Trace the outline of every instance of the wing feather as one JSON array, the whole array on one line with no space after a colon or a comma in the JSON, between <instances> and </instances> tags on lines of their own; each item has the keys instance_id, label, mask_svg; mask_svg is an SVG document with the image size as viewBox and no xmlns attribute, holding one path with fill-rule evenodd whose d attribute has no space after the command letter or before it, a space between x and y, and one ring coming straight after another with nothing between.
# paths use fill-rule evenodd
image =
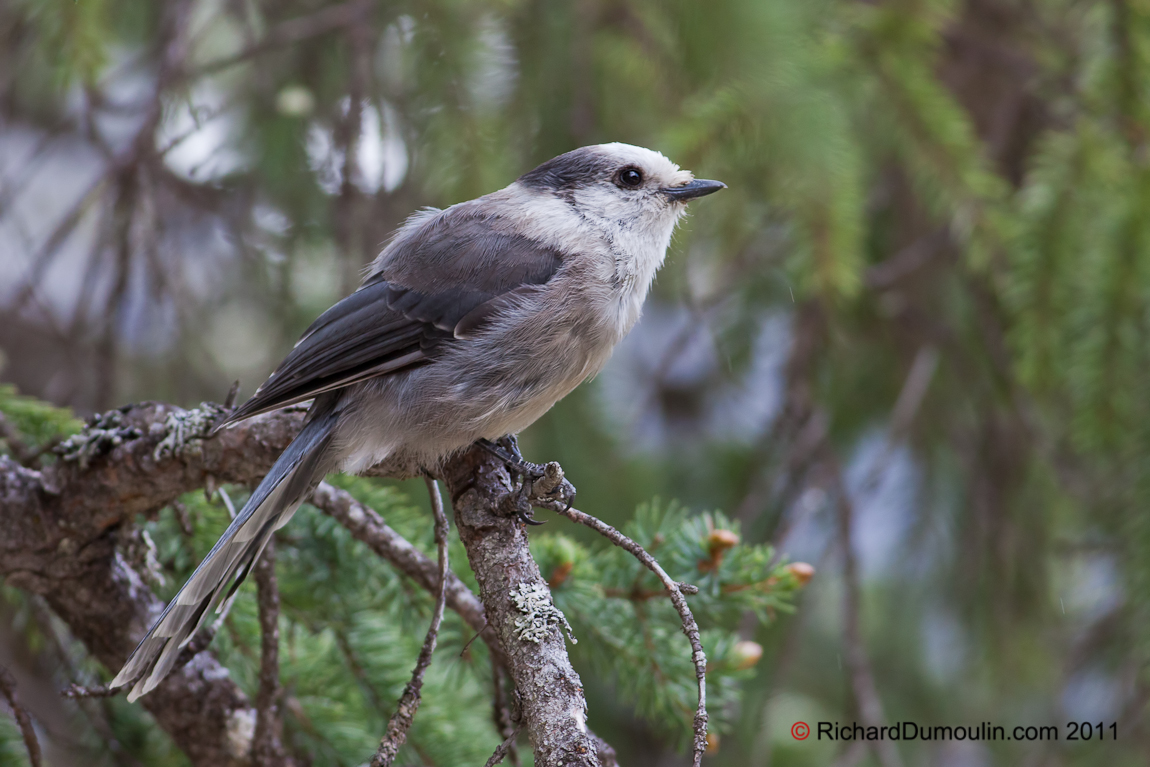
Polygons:
<instances>
[{"instance_id":1,"label":"wing feather","mask_svg":"<svg viewBox=\"0 0 1150 767\"><path fill-rule=\"evenodd\" d=\"M297 403L362 380L433 362L441 345L459 341L491 318L508 294L549 281L563 264L562 254L534 240L502 231L495 218L477 213L473 206L448 209L436 215L419 217L412 232L404 231L377 261L376 272L356 291L322 314L253 397L232 413L225 424Z\"/></svg>"}]
</instances>

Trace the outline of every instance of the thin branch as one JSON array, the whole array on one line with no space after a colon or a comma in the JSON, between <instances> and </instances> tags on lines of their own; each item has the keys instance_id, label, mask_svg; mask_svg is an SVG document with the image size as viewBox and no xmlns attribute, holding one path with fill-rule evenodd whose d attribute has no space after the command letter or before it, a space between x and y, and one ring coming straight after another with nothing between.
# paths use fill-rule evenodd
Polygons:
<instances>
[{"instance_id":1,"label":"thin branch","mask_svg":"<svg viewBox=\"0 0 1150 767\"><path fill-rule=\"evenodd\" d=\"M883 290L893 287L901 280L915 273L947 249L952 241L948 227L942 227L910 243L886 260L867 269L864 278L867 287L877 290Z\"/></svg>"},{"instance_id":2,"label":"thin branch","mask_svg":"<svg viewBox=\"0 0 1150 767\"><path fill-rule=\"evenodd\" d=\"M377 555L430 592L438 590L438 568L436 563L426 556L387 524L377 512L354 498L350 493L323 482L314 491L310 503L342 524L357 539L369 546ZM484 640L493 656L503 663L507 662L494 631L488 623L482 602L454 573L447 571L447 606L460 615L470 628Z\"/></svg>"},{"instance_id":3,"label":"thin branch","mask_svg":"<svg viewBox=\"0 0 1150 767\"><path fill-rule=\"evenodd\" d=\"M48 157L48 149L52 147L53 143L65 133L67 126L61 124L52 127L45 131L39 138L36 145L25 153L23 162L20 167L12 169L12 174L5 178L0 178L0 211L11 211L11 202L21 196L30 182L36 177L37 166Z\"/></svg>"},{"instance_id":4,"label":"thin branch","mask_svg":"<svg viewBox=\"0 0 1150 767\"><path fill-rule=\"evenodd\" d=\"M881 703L861 636L858 576L852 541L853 507L837 457L827 438L828 431L826 412L816 407L810 414L808 424L820 424L808 440L799 439L793 454L800 451L821 465L815 469L829 473L838 517L840 543L843 549L845 590L843 607L844 615L844 638L852 689L860 716L868 725L880 726L884 720ZM899 439L907 433L920 407L937 368L939 357L936 347L928 345L920 348L915 357L891 414L887 439L881 452L872 464L863 482L860 493L867 494L876 487L887 466ZM902 764L897 749L891 744L884 742L876 745L876 754L884 767L897 767ZM851 748L844 752L836 764L849 765L856 763L862 755L858 744L852 744ZM781 540L785 528L776 534ZM788 474L798 474L793 467Z\"/></svg>"},{"instance_id":5,"label":"thin branch","mask_svg":"<svg viewBox=\"0 0 1150 767\"><path fill-rule=\"evenodd\" d=\"M436 480L428 476L424 478L428 488L435 520L435 536L438 552L439 584L433 616L410 681L403 692L396 711L390 719L386 732L376 753L371 762L371 767L390 767L404 742L421 701L421 691L424 675L431 661L437 642L438 633L445 609L447 589L448 557L448 523Z\"/></svg>"},{"instance_id":6,"label":"thin branch","mask_svg":"<svg viewBox=\"0 0 1150 767\"><path fill-rule=\"evenodd\" d=\"M8 309L14 314L22 310L25 305L35 297L41 280L50 267L61 250L62 246L76 228L90 207L98 198L107 179L107 173L98 176L77 198L73 204L48 235L31 259L30 272L26 278L22 287L8 304Z\"/></svg>"},{"instance_id":7,"label":"thin branch","mask_svg":"<svg viewBox=\"0 0 1150 767\"><path fill-rule=\"evenodd\" d=\"M508 696L505 689L504 680L510 681L510 674L492 657L493 704L493 720L497 730L501 736L511 741L508 746L511 765L519 766L518 750L514 736L519 731L521 724L521 717L514 716L508 703Z\"/></svg>"},{"instance_id":8,"label":"thin branch","mask_svg":"<svg viewBox=\"0 0 1150 767\"><path fill-rule=\"evenodd\" d=\"M200 630L193 638L181 651L176 661L173 672L187 665L194 657L203 652L208 648L227 614L226 609L231 606L229 601L220 612L219 618L210 625Z\"/></svg>"},{"instance_id":9,"label":"thin branch","mask_svg":"<svg viewBox=\"0 0 1150 767\"><path fill-rule=\"evenodd\" d=\"M545 501L535 501L540 505L550 509L578 523L594 529L616 545L630 553L661 580L682 620L682 628L692 647L692 658L695 666L698 691L698 704L693 723L694 731L693 766L699 767L707 746L706 673L706 656L701 643L699 628L687 604L681 584L671 578L656 560L643 547L608 524L591 515L573 508L565 508L563 503Z\"/></svg>"},{"instance_id":10,"label":"thin branch","mask_svg":"<svg viewBox=\"0 0 1150 767\"><path fill-rule=\"evenodd\" d=\"M853 546L853 530L854 509L838 459L825 433L817 449L823 468L829 473L835 500L843 560L845 585L843 603L844 640L852 690L860 717L868 726L881 726L885 719L870 663L861 634L860 605L861 601L857 563ZM936 371L939 357L937 348L924 345L917 353L892 412L887 440L882 451L872 464L859 492L866 494L874 489L884 473L898 441L909 429L919 409ZM877 758L884 767L901 767L901 759L896 746L888 741L872 743ZM835 765L845 767L858 763L865 751L864 745L855 743L842 754ZM816 409L815 416L826 416L820 409Z\"/></svg>"},{"instance_id":11,"label":"thin branch","mask_svg":"<svg viewBox=\"0 0 1150 767\"><path fill-rule=\"evenodd\" d=\"M852 690L860 717L868 726L881 726L884 719L883 709L861 633L860 622L860 594L857 565L852 540L854 509L837 456L827 437L829 432L825 425L819 431L818 440L811 443L810 450L820 469L828 475L836 506L840 544L843 556L845 585L843 605L844 640ZM867 494L875 487L884 472L899 438L907 432L922 403L937 368L939 352L932 346L923 346L917 353L892 412L888 437L881 453L873 463L863 483L862 492ZM902 767L898 749L888 741L874 743L875 753L883 767ZM860 756L857 746L852 747L840 757L841 764L853 764ZM827 422L826 413L818 407L811 412L810 422Z\"/></svg>"},{"instance_id":12,"label":"thin branch","mask_svg":"<svg viewBox=\"0 0 1150 767\"><path fill-rule=\"evenodd\" d=\"M214 120L241 102L241 94L234 94L233 96L226 98L220 103L208 110L198 114L192 125L183 132L173 137L164 145L154 150L153 161L161 160L193 136L202 131L205 124Z\"/></svg>"},{"instance_id":13,"label":"thin branch","mask_svg":"<svg viewBox=\"0 0 1150 767\"><path fill-rule=\"evenodd\" d=\"M817 445L826 426L825 419L812 418L812 381L818 349L823 348L826 320L818 302L805 302L795 313L791 335L792 341L784 371L784 398L779 414L755 447L751 466L775 467L769 472L752 472L744 497L735 507L734 517L749 529L767 508L787 509L799 479L807 470L811 459L810 446ZM777 514L766 518L765 538L779 540L778 532L773 530L785 520L784 516Z\"/></svg>"},{"instance_id":14,"label":"thin branch","mask_svg":"<svg viewBox=\"0 0 1150 767\"><path fill-rule=\"evenodd\" d=\"M470 647L474 642L474 641L480 637L480 633L474 633L464 644L460 651L459 657L463 658L466 654Z\"/></svg>"},{"instance_id":15,"label":"thin branch","mask_svg":"<svg viewBox=\"0 0 1150 767\"><path fill-rule=\"evenodd\" d=\"M26 710L19 702L16 695L16 681L5 667L0 667L0 693L6 700L12 711L20 730L29 755L29 759L32 767L41 767L42 761L42 753L31 718Z\"/></svg>"},{"instance_id":16,"label":"thin branch","mask_svg":"<svg viewBox=\"0 0 1150 767\"><path fill-rule=\"evenodd\" d=\"M352 674L370 700L374 709L380 712L385 711L385 705L376 687L367 676L362 664L352 646L345 630L337 627L334 631L336 642L347 665Z\"/></svg>"},{"instance_id":17,"label":"thin branch","mask_svg":"<svg viewBox=\"0 0 1150 767\"><path fill-rule=\"evenodd\" d=\"M254 575L257 588L259 621L261 633L261 656L259 678L259 687L256 698L256 724L252 747L253 764L257 767L275 767L292 763L285 754L282 742L282 724L279 717L279 702L280 694L278 654L279 646L278 620L279 616L279 597L275 571L275 539L271 536L255 569Z\"/></svg>"},{"instance_id":18,"label":"thin branch","mask_svg":"<svg viewBox=\"0 0 1150 767\"><path fill-rule=\"evenodd\" d=\"M515 742L520 728L517 724L513 731L498 747L486 763L484 767L494 767L502 762Z\"/></svg>"},{"instance_id":19,"label":"thin branch","mask_svg":"<svg viewBox=\"0 0 1150 767\"><path fill-rule=\"evenodd\" d=\"M234 600L229 600L222 605L219 618L210 625L201 629L180 652L169 676L176 673L209 647ZM131 688L126 686L112 687L101 685L87 687L76 684L72 684L60 692L63 697L75 700L87 698L109 698L124 694Z\"/></svg>"},{"instance_id":20,"label":"thin branch","mask_svg":"<svg viewBox=\"0 0 1150 767\"><path fill-rule=\"evenodd\" d=\"M125 309L125 301L128 291L133 259L132 235L138 191L138 178L134 172L124 172L118 177L116 197L112 215L115 232L115 252L113 285L108 295L102 315L104 319L101 337L96 345L95 386L95 400L98 409L107 409L113 403L119 369L118 362L122 316Z\"/></svg>"},{"instance_id":21,"label":"thin branch","mask_svg":"<svg viewBox=\"0 0 1150 767\"><path fill-rule=\"evenodd\" d=\"M838 463L828 444L825 448L825 461L831 473L835 489L840 541L842 547L845 585L843 603L845 655L851 679L851 687L854 694L860 717L867 726L878 727L885 721L884 712L861 634L860 619L860 594L857 563L852 542L853 507ZM901 759L895 744L885 739L872 744L876 756L883 767L901 767Z\"/></svg>"},{"instance_id":22,"label":"thin branch","mask_svg":"<svg viewBox=\"0 0 1150 767\"><path fill-rule=\"evenodd\" d=\"M861 740L857 740L850 743L839 755L831 767L856 767L866 755L867 749L866 741Z\"/></svg>"},{"instance_id":23,"label":"thin branch","mask_svg":"<svg viewBox=\"0 0 1150 767\"><path fill-rule=\"evenodd\" d=\"M235 65L274 49L286 47L348 26L362 19L365 12L373 4L368 0L354 0L346 3L324 8L314 13L280 22L267 33L262 40L236 54L212 61L193 71L186 74L190 77L202 77Z\"/></svg>"},{"instance_id":24,"label":"thin branch","mask_svg":"<svg viewBox=\"0 0 1150 767\"><path fill-rule=\"evenodd\" d=\"M72 684L60 692L62 697L72 700L103 698L115 697L125 693L127 688L121 687L112 688L102 685L87 687L76 684Z\"/></svg>"},{"instance_id":25,"label":"thin branch","mask_svg":"<svg viewBox=\"0 0 1150 767\"><path fill-rule=\"evenodd\" d=\"M867 494L877 487L901 438L908 432L933 379L939 360L939 352L935 346L925 345L917 352L892 411L886 440L883 448L870 467L860 489L860 493Z\"/></svg>"},{"instance_id":26,"label":"thin branch","mask_svg":"<svg viewBox=\"0 0 1150 767\"><path fill-rule=\"evenodd\" d=\"M334 204L335 230L343 257L341 264L341 292L346 293L354 290L359 280L359 270L366 255L364 221L366 210L364 197L358 188L364 176L359 160L359 151L363 137L363 115L369 92L371 41L367 23L349 23L346 28L346 45L349 55L349 72L347 110L337 119L333 137L342 156L341 179L339 194ZM368 9L364 6L359 12L366 14Z\"/></svg>"}]
</instances>

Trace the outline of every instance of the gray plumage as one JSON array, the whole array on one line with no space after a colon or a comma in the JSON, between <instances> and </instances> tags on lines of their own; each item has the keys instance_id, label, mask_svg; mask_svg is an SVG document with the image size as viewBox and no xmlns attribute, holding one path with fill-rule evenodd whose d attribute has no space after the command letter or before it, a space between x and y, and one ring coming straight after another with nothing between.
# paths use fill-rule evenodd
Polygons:
<instances>
[{"instance_id":1,"label":"gray plumage","mask_svg":"<svg viewBox=\"0 0 1150 767\"><path fill-rule=\"evenodd\" d=\"M336 470L356 473L392 455L429 467L481 438L494 439L523 430L581 382L599 372L616 344L632 327L687 201L723 187L718 182L698 181L656 152L623 144L607 144L575 150L545 163L502 190L443 210L427 209L410 218L369 268L362 287L321 315L262 387L226 423L315 398L304 427L130 657L111 686L134 684L129 696L132 700L159 685L212 607L238 587L277 528L282 527L325 475Z\"/></svg>"}]
</instances>

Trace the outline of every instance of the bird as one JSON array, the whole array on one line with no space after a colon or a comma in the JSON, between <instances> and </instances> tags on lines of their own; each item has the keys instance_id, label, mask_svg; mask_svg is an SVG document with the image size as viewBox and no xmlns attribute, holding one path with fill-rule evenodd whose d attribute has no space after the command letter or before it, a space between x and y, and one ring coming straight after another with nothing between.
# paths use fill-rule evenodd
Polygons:
<instances>
[{"instance_id":1,"label":"bird","mask_svg":"<svg viewBox=\"0 0 1150 767\"><path fill-rule=\"evenodd\" d=\"M726 188L722 182L698 179L656 151L619 142L582 147L548 160L500 190L444 209L426 208L408 218L367 268L361 287L319 316L262 386L218 427L312 399L302 427L216 543L142 639L109 687L130 687L131 702L159 686L214 605L221 605L250 573L272 534L285 525L328 472L360 473L383 460L398 457L427 468L478 442L487 446L532 424L580 383L596 375L634 324L689 201ZM522 458L511 441L513 456L493 449L512 463Z\"/></svg>"}]
</instances>

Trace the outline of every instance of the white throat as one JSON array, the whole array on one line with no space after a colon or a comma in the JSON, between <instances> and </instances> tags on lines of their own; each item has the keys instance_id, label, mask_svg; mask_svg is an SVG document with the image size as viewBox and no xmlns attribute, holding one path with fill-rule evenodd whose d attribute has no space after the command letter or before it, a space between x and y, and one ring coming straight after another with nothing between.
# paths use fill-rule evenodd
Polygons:
<instances>
[{"instance_id":1,"label":"white throat","mask_svg":"<svg viewBox=\"0 0 1150 767\"><path fill-rule=\"evenodd\" d=\"M600 233L609 254L611 275L610 280L614 287L613 311L619 336L625 335L639 319L643 303L666 256L676 224L683 211L683 205L671 210L660 202L652 200L621 217L616 198L599 189L587 189L576 192L575 203L581 213L584 224Z\"/></svg>"}]
</instances>

